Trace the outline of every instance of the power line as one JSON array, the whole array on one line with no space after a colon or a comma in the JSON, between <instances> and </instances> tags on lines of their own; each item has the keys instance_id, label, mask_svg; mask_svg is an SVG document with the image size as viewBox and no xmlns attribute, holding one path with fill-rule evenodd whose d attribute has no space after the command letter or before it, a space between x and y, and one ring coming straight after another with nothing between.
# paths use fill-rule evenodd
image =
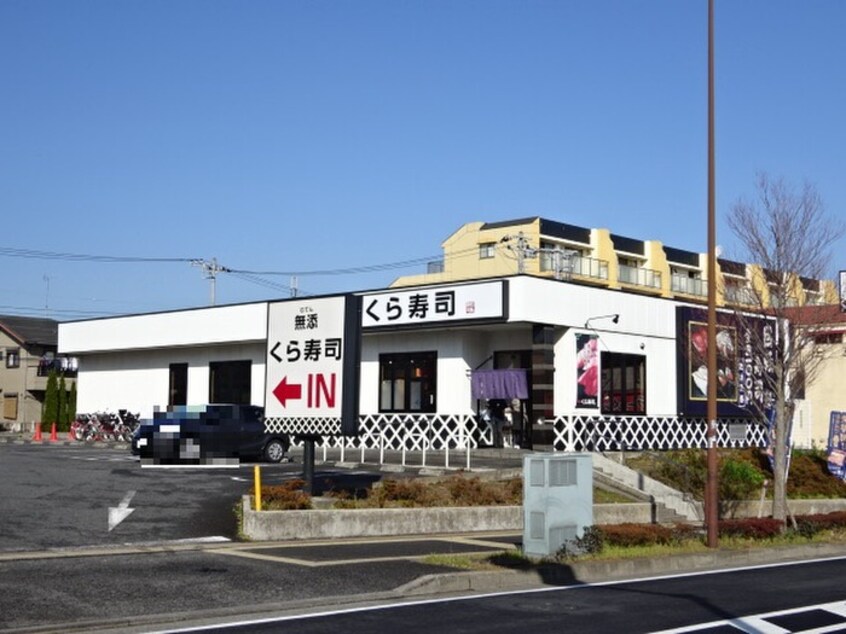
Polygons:
<instances>
[{"instance_id":1,"label":"power line","mask_svg":"<svg viewBox=\"0 0 846 634\"><path fill-rule=\"evenodd\" d=\"M311 276L357 274L382 271L416 266L440 259L442 259L437 256L424 257L390 263L345 268L304 271L258 271L237 269L233 269L229 272L257 275L286 276Z\"/></svg>"},{"instance_id":2,"label":"power line","mask_svg":"<svg viewBox=\"0 0 846 634\"><path fill-rule=\"evenodd\" d=\"M131 256L94 255L24 249L20 249L8 247L0 247L0 256L37 259L44 259L85 262L130 263L158 263L191 262L198 258L156 258Z\"/></svg>"},{"instance_id":3,"label":"power line","mask_svg":"<svg viewBox=\"0 0 846 634\"><path fill-rule=\"evenodd\" d=\"M293 296L314 294L296 287L296 280L301 276L331 276L369 273L407 268L436 261L455 260L477 254L477 246L451 253L447 256L428 256L393 262L353 267L304 271L259 271L231 268L219 264L216 257L209 260L202 258L141 257L143 256L86 254L6 247L0 247L0 257L99 263L186 263L202 268L206 278L210 281L210 305L216 304L215 290L216 280L219 273L226 273L241 280ZM101 311L53 310L59 313L82 316L91 315L120 314ZM281 284L261 277L263 276L288 276L292 280L291 285ZM32 311L30 307L22 307L15 310Z\"/></svg>"},{"instance_id":4,"label":"power line","mask_svg":"<svg viewBox=\"0 0 846 634\"><path fill-rule=\"evenodd\" d=\"M82 317L91 316L103 316L107 315L112 316L122 315L123 313L104 311L96 311L69 309L60 309L52 308L50 313L72 316L78 316ZM6 314L13 314L25 316L34 315L38 313L43 313L43 307L16 306L10 305L0 305L0 309Z\"/></svg>"}]
</instances>

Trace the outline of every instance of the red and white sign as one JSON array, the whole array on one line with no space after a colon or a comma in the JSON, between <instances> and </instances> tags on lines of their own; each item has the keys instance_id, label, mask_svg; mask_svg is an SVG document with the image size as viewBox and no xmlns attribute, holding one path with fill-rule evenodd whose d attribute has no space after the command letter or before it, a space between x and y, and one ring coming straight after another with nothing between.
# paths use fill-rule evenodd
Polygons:
<instances>
[{"instance_id":1,"label":"red and white sign","mask_svg":"<svg viewBox=\"0 0 846 634\"><path fill-rule=\"evenodd\" d=\"M344 296L286 301L270 304L268 315L268 354L266 362L266 397L265 416L270 417L340 417L342 404L345 304Z\"/></svg>"}]
</instances>

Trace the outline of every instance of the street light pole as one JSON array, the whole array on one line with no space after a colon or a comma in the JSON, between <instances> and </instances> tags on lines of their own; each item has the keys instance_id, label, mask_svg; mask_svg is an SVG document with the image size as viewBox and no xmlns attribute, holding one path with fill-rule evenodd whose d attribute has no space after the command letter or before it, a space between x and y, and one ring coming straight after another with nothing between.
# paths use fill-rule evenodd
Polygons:
<instances>
[{"instance_id":1,"label":"street light pole","mask_svg":"<svg viewBox=\"0 0 846 634\"><path fill-rule=\"evenodd\" d=\"M705 489L705 515L707 546L712 549L718 547L718 459L716 447L717 435L717 360L716 333L716 256L715 189L714 97L714 0L709 0L708 5L708 200L707 219L708 243L708 295L707 338L707 426L706 434L707 450L707 477Z\"/></svg>"}]
</instances>

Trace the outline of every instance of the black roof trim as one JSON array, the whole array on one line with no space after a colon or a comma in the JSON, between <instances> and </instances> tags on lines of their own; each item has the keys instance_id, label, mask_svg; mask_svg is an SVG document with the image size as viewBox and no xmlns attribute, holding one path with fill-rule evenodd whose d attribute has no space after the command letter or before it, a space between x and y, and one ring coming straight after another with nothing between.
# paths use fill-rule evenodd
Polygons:
<instances>
[{"instance_id":1,"label":"black roof trim","mask_svg":"<svg viewBox=\"0 0 846 634\"><path fill-rule=\"evenodd\" d=\"M717 258L722 272L733 275L742 277L746 277L746 265L743 263L733 261L725 259Z\"/></svg>"},{"instance_id":2,"label":"black roof trim","mask_svg":"<svg viewBox=\"0 0 846 634\"><path fill-rule=\"evenodd\" d=\"M512 226L523 225L530 224L539 219L537 216L503 221L484 223L480 230L484 230L502 228Z\"/></svg>"},{"instance_id":3,"label":"black roof trim","mask_svg":"<svg viewBox=\"0 0 846 634\"><path fill-rule=\"evenodd\" d=\"M609 235L614 244L615 250L617 250L640 255L645 255L645 245L644 241L613 234Z\"/></svg>"},{"instance_id":4,"label":"black roof trim","mask_svg":"<svg viewBox=\"0 0 846 634\"><path fill-rule=\"evenodd\" d=\"M541 236L548 236L589 245L590 241L591 229L542 218L540 220L540 230Z\"/></svg>"},{"instance_id":5,"label":"black roof trim","mask_svg":"<svg viewBox=\"0 0 846 634\"><path fill-rule=\"evenodd\" d=\"M801 283L804 289L816 292L820 291L820 280L811 278L804 277L800 276Z\"/></svg>"},{"instance_id":6,"label":"black roof trim","mask_svg":"<svg viewBox=\"0 0 846 634\"><path fill-rule=\"evenodd\" d=\"M698 267L700 262L698 253L666 246L665 245L664 249L667 261L691 266Z\"/></svg>"}]
</instances>

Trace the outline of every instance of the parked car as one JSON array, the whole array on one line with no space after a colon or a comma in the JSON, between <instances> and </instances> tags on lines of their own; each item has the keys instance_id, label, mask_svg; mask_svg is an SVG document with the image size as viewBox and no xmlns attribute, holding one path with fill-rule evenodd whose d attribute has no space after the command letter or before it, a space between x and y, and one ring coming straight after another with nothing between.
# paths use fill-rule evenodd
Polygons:
<instances>
[{"instance_id":1,"label":"parked car","mask_svg":"<svg viewBox=\"0 0 846 634\"><path fill-rule=\"evenodd\" d=\"M263 408L258 406L229 404L210 404L198 406L173 406L164 411L155 412L152 420L143 421L134 434L132 442L132 453L140 456L143 464L232 464L244 459L263 459L270 462L281 462L291 445L288 435L268 433L265 428Z\"/></svg>"}]
</instances>

